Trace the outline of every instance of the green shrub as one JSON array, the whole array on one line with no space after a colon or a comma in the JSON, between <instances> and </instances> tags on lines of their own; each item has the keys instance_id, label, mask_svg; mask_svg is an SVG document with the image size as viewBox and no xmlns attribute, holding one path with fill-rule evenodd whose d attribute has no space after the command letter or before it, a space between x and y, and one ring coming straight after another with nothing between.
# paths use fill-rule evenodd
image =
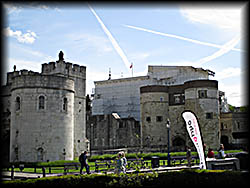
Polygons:
<instances>
[{"instance_id":1,"label":"green shrub","mask_svg":"<svg viewBox=\"0 0 250 188\"><path fill-rule=\"evenodd\" d=\"M183 170L179 171L160 173L145 173L123 174L118 175L114 174L101 175L97 174L85 175L69 175L57 177L50 177L21 181L23 180L6 181L2 184L8 187L19 187L23 186L28 187L35 187L39 186L44 187L52 186L65 187L91 187L129 187L159 187L163 185L197 185L195 184L204 185L247 185L248 183L247 178L248 180L249 173L244 173L236 171L210 170Z\"/></svg>"}]
</instances>

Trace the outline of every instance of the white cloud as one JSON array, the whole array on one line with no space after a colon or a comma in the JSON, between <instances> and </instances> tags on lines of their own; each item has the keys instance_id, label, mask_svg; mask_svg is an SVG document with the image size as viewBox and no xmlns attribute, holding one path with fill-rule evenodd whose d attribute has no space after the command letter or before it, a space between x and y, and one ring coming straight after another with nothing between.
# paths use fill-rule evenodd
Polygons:
<instances>
[{"instance_id":1,"label":"white cloud","mask_svg":"<svg viewBox=\"0 0 250 188\"><path fill-rule=\"evenodd\" d=\"M3 5L5 6L4 7L7 13L7 14L11 15L9 14L15 14L13 13L17 14L21 11L21 7L19 6L7 3Z\"/></svg>"},{"instance_id":2,"label":"white cloud","mask_svg":"<svg viewBox=\"0 0 250 188\"><path fill-rule=\"evenodd\" d=\"M14 31L8 27L4 29L4 34L9 37L13 37L17 39L19 42L24 43L33 44L37 37L37 35L35 34L36 33L29 30L28 29L27 33L22 33L22 32L18 30Z\"/></svg>"},{"instance_id":3,"label":"white cloud","mask_svg":"<svg viewBox=\"0 0 250 188\"><path fill-rule=\"evenodd\" d=\"M94 84L94 80L95 81L107 80L108 78L108 71L106 72L98 72L95 70L94 70L90 67L89 66L86 70L86 94L92 94L92 89L95 88Z\"/></svg>"},{"instance_id":4,"label":"white cloud","mask_svg":"<svg viewBox=\"0 0 250 188\"><path fill-rule=\"evenodd\" d=\"M243 9L243 5L239 6L235 5L236 6L220 6L215 4L214 6L210 6L208 5L203 7L199 6L191 5L183 6L182 5L180 10L183 16L193 23L199 23L211 25L224 30L228 30L236 32L240 32L241 28L241 20L242 22L241 14Z\"/></svg>"},{"instance_id":5,"label":"white cloud","mask_svg":"<svg viewBox=\"0 0 250 188\"><path fill-rule=\"evenodd\" d=\"M221 70L223 71L217 72L216 73L214 78L217 80L221 80L227 78L238 76L242 75L241 74L241 69L239 68L230 67L228 68Z\"/></svg>"},{"instance_id":6,"label":"white cloud","mask_svg":"<svg viewBox=\"0 0 250 188\"><path fill-rule=\"evenodd\" d=\"M222 82L218 82L218 87L221 91L225 92L225 95L227 99L228 104L239 107L240 106L246 105L247 100L246 99L247 95L245 88L244 88L245 86L241 84L234 84L226 85Z\"/></svg>"},{"instance_id":7,"label":"white cloud","mask_svg":"<svg viewBox=\"0 0 250 188\"><path fill-rule=\"evenodd\" d=\"M62 12L61 8L60 10L57 6L54 6L57 4L51 5L53 4L48 4L41 2L43 3L38 2L22 3L11 3L7 2L9 3L4 3L4 7L7 13L7 14L11 15L9 14L19 14L24 8L37 9L46 10L50 10L48 9L54 10L58 12Z\"/></svg>"}]
</instances>

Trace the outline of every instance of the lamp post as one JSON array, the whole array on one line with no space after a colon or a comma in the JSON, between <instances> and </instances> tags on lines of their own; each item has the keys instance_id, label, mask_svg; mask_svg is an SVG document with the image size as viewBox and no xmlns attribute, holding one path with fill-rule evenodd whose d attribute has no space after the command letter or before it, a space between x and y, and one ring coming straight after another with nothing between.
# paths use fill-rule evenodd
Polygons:
<instances>
[{"instance_id":1,"label":"lamp post","mask_svg":"<svg viewBox=\"0 0 250 188\"><path fill-rule=\"evenodd\" d=\"M168 139L168 154L167 158L168 162L167 166L170 167L171 165L170 159L171 161L170 154L170 121L168 117L166 125L167 129Z\"/></svg>"},{"instance_id":2,"label":"lamp post","mask_svg":"<svg viewBox=\"0 0 250 188\"><path fill-rule=\"evenodd\" d=\"M90 134L90 149L89 147L90 152L90 156L92 156L92 149L94 144L94 140L93 129L93 123L91 123Z\"/></svg>"}]
</instances>

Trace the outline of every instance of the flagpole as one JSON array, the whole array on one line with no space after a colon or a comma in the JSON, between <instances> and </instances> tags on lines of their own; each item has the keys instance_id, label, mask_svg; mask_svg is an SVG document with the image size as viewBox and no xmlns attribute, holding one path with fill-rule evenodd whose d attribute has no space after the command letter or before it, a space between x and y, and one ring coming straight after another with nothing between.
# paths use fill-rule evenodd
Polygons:
<instances>
[{"instance_id":1,"label":"flagpole","mask_svg":"<svg viewBox=\"0 0 250 188\"><path fill-rule=\"evenodd\" d=\"M131 63L132 69L132 78L133 76L133 63Z\"/></svg>"}]
</instances>

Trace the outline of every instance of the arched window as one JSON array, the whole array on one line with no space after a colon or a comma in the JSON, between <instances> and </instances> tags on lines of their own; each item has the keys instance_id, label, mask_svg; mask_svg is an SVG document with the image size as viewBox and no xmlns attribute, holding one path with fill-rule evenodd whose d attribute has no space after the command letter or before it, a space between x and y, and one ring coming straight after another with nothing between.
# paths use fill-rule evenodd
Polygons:
<instances>
[{"instance_id":1,"label":"arched window","mask_svg":"<svg viewBox=\"0 0 250 188\"><path fill-rule=\"evenodd\" d=\"M41 110L45 109L45 97L43 96L39 96L38 109Z\"/></svg>"},{"instance_id":2,"label":"arched window","mask_svg":"<svg viewBox=\"0 0 250 188\"><path fill-rule=\"evenodd\" d=\"M19 96L17 96L16 99L15 108L16 106L16 111L20 110L21 106L21 100Z\"/></svg>"},{"instance_id":3,"label":"arched window","mask_svg":"<svg viewBox=\"0 0 250 188\"><path fill-rule=\"evenodd\" d=\"M67 112L68 105L68 101L66 97L64 98L63 99L63 111Z\"/></svg>"}]
</instances>

